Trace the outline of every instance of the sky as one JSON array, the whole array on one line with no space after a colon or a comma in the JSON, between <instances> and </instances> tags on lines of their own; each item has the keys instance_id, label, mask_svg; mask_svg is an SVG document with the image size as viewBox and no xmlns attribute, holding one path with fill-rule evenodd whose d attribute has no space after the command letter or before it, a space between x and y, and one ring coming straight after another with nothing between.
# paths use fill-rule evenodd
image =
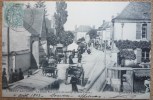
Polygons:
<instances>
[{"instance_id":1,"label":"sky","mask_svg":"<svg viewBox=\"0 0 153 100\"><path fill-rule=\"evenodd\" d=\"M116 16L126 7L129 2L113 2L95 1L68 1L67 4L67 8L68 14L67 21L64 26L65 30L69 30L73 31L76 25L78 26L80 25L84 25L95 26L95 28L99 27L102 24L103 20L110 21L111 21L112 16ZM48 18L51 19L54 14L56 8L55 1L46 1L45 3L47 10Z\"/></svg>"},{"instance_id":2,"label":"sky","mask_svg":"<svg viewBox=\"0 0 153 100\"><path fill-rule=\"evenodd\" d=\"M112 16L117 14L118 12L119 14L128 3L127 2L125 3L114 3L108 2L110 3L106 2L95 2L91 1L93 2L72 2L68 3L68 9L67 7L68 13L68 19L65 25L65 29L74 29L74 26L77 25L77 26L82 25L88 25L93 26L93 24L96 28L98 27L102 24L103 20L110 21L111 21Z\"/></svg>"}]
</instances>

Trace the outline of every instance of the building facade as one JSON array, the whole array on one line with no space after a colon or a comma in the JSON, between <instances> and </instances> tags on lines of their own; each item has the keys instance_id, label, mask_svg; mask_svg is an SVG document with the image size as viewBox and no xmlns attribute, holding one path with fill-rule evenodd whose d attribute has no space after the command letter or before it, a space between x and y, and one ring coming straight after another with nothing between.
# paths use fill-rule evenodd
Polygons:
<instances>
[{"instance_id":1,"label":"building facade","mask_svg":"<svg viewBox=\"0 0 153 100\"><path fill-rule=\"evenodd\" d=\"M151 40L151 3L149 2L130 2L125 8L119 15L112 19L112 36L113 45L112 56L112 60L114 63L112 67L108 68L108 76L112 83L111 86L118 91L124 92L129 91L133 92L135 91L139 91L136 86L138 85L142 87L144 87L144 82L149 79L150 75L150 70ZM140 83L136 82L141 80L141 86Z\"/></svg>"},{"instance_id":2,"label":"building facade","mask_svg":"<svg viewBox=\"0 0 153 100\"><path fill-rule=\"evenodd\" d=\"M113 35L112 37L114 41L123 40L123 41L127 40L132 41L136 41L140 42L143 41L150 42L151 40L151 4L147 2L148 3L142 2L131 2L133 3L129 3L129 4L118 16L113 19L112 18L113 30ZM138 48L135 50L137 62L135 63L141 63L141 62L143 58L148 59L150 55L150 49L146 48Z\"/></svg>"},{"instance_id":3,"label":"building facade","mask_svg":"<svg viewBox=\"0 0 153 100\"><path fill-rule=\"evenodd\" d=\"M81 38L86 38L87 31L88 33L92 28L90 26L84 25L80 25L79 27L75 27L75 36L76 40L80 39Z\"/></svg>"},{"instance_id":4,"label":"building facade","mask_svg":"<svg viewBox=\"0 0 153 100\"><path fill-rule=\"evenodd\" d=\"M18 27L17 29L21 31L18 31L9 26L3 16L2 38L2 42L3 46L2 45L3 64L3 68L6 68L7 72L7 75L10 75L8 74L11 69L13 69L13 72L16 68L17 70L20 68L24 71L25 71L31 67L32 68L39 68L39 65L41 58L42 55L45 56L47 55L47 42L46 37L47 37L46 33L48 33L45 31L49 31L50 24L48 23L51 21L46 20L44 16L45 12L43 8L25 8L23 9L24 13L23 23L22 27ZM3 15L5 15L4 13Z\"/></svg>"}]
</instances>

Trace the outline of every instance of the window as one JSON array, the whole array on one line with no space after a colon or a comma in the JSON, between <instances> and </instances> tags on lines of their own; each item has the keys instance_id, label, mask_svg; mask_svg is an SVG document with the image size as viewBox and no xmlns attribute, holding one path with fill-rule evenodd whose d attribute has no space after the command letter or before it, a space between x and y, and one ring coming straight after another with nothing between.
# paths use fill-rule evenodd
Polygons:
<instances>
[{"instance_id":1,"label":"window","mask_svg":"<svg viewBox=\"0 0 153 100\"><path fill-rule=\"evenodd\" d=\"M142 39L147 38L147 24L145 23L143 24L142 25Z\"/></svg>"},{"instance_id":2,"label":"window","mask_svg":"<svg viewBox=\"0 0 153 100\"><path fill-rule=\"evenodd\" d=\"M150 61L149 56L150 49L146 48L142 49L142 62L149 62Z\"/></svg>"}]
</instances>

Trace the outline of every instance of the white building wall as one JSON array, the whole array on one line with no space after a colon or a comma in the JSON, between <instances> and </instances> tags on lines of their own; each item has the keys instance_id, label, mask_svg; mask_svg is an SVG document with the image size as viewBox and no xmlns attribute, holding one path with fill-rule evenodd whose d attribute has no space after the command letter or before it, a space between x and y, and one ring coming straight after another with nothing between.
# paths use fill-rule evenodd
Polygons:
<instances>
[{"instance_id":1,"label":"white building wall","mask_svg":"<svg viewBox=\"0 0 153 100\"><path fill-rule=\"evenodd\" d=\"M88 35L86 35L85 38L86 43L88 43L90 40L90 36Z\"/></svg>"},{"instance_id":2,"label":"white building wall","mask_svg":"<svg viewBox=\"0 0 153 100\"><path fill-rule=\"evenodd\" d=\"M17 32L13 30L10 28L10 51L17 51L29 49L30 51L30 33L25 30L24 30L21 32Z\"/></svg>"},{"instance_id":3,"label":"white building wall","mask_svg":"<svg viewBox=\"0 0 153 100\"><path fill-rule=\"evenodd\" d=\"M9 28L9 32L10 36L9 39L10 37L10 52L13 51L27 50L28 48L30 51L30 35L31 35L28 31L27 32L24 28L23 31L19 32L14 30L11 28ZM2 31L2 41L4 45L2 48L2 49L3 52L7 52L7 44L8 46L7 42L7 38L8 40L7 35L7 29L8 27L7 26L3 26Z\"/></svg>"},{"instance_id":4,"label":"white building wall","mask_svg":"<svg viewBox=\"0 0 153 100\"><path fill-rule=\"evenodd\" d=\"M109 29L105 30L103 32L103 40L108 40L109 42L111 35L111 30Z\"/></svg>"},{"instance_id":5,"label":"white building wall","mask_svg":"<svg viewBox=\"0 0 153 100\"><path fill-rule=\"evenodd\" d=\"M32 45L32 54L35 61L37 65L32 67L39 67L39 38L37 37L35 37L35 40Z\"/></svg>"},{"instance_id":6,"label":"white building wall","mask_svg":"<svg viewBox=\"0 0 153 100\"><path fill-rule=\"evenodd\" d=\"M7 41L7 28L8 27L4 26L2 28L2 52L7 53L7 44L8 46Z\"/></svg>"},{"instance_id":7,"label":"white building wall","mask_svg":"<svg viewBox=\"0 0 153 100\"><path fill-rule=\"evenodd\" d=\"M123 40L136 40L136 23L124 23L123 30ZM122 27L121 23L114 23L114 40L121 40L122 38Z\"/></svg>"},{"instance_id":8,"label":"white building wall","mask_svg":"<svg viewBox=\"0 0 153 100\"><path fill-rule=\"evenodd\" d=\"M123 29L123 40L134 40L132 41L136 40L136 23L125 23Z\"/></svg>"}]
</instances>

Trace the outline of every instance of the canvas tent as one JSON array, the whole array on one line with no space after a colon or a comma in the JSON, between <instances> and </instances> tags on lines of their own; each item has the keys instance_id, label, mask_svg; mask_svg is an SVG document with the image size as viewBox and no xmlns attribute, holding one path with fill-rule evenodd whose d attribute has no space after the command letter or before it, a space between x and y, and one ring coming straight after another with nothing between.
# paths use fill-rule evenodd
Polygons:
<instances>
[{"instance_id":1,"label":"canvas tent","mask_svg":"<svg viewBox=\"0 0 153 100\"><path fill-rule=\"evenodd\" d=\"M70 51L74 50L77 51L78 47L78 46L74 41L72 44L68 45L68 46L67 50Z\"/></svg>"}]
</instances>

